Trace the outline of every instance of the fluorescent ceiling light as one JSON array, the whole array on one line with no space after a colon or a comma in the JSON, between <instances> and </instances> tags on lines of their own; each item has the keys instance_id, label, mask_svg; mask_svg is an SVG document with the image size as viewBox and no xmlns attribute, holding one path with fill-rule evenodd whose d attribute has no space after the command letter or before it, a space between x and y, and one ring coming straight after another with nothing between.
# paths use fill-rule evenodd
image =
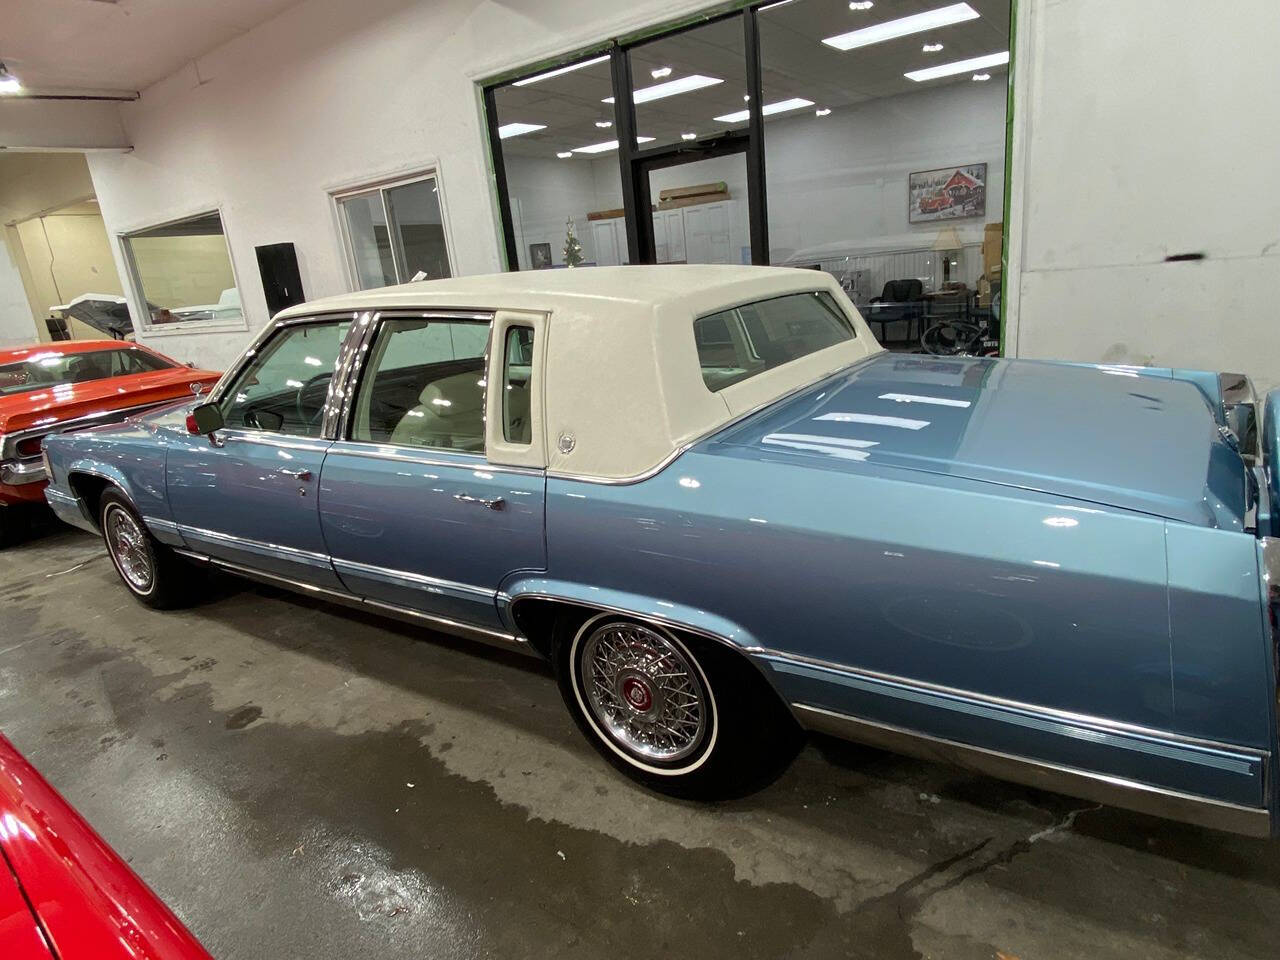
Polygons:
<instances>
[{"instance_id":1,"label":"fluorescent ceiling light","mask_svg":"<svg viewBox=\"0 0 1280 960\"><path fill-rule=\"evenodd\" d=\"M971 79L978 82L986 81L991 78L991 73L974 73Z\"/></svg>"},{"instance_id":2,"label":"fluorescent ceiling light","mask_svg":"<svg viewBox=\"0 0 1280 960\"><path fill-rule=\"evenodd\" d=\"M818 117L824 117L830 115L832 111L831 108L820 108L815 110L815 115Z\"/></svg>"},{"instance_id":3,"label":"fluorescent ceiling light","mask_svg":"<svg viewBox=\"0 0 1280 960\"><path fill-rule=\"evenodd\" d=\"M823 39L824 44L845 51L978 18L979 14L967 3L958 3L933 10L896 19Z\"/></svg>"},{"instance_id":4,"label":"fluorescent ceiling light","mask_svg":"<svg viewBox=\"0 0 1280 960\"><path fill-rule=\"evenodd\" d=\"M942 77L980 70L985 68L1003 65L1009 63L1010 55L1008 51L963 60L905 73L905 77L916 82L921 82Z\"/></svg>"},{"instance_id":5,"label":"fluorescent ceiling light","mask_svg":"<svg viewBox=\"0 0 1280 960\"><path fill-rule=\"evenodd\" d=\"M563 159L572 157L572 151L563 151L557 153L557 157Z\"/></svg>"},{"instance_id":6,"label":"fluorescent ceiling light","mask_svg":"<svg viewBox=\"0 0 1280 960\"><path fill-rule=\"evenodd\" d=\"M944 49L944 45L941 43L927 43L922 46L922 52L930 53L939 52Z\"/></svg>"},{"instance_id":7,"label":"fluorescent ceiling light","mask_svg":"<svg viewBox=\"0 0 1280 960\"><path fill-rule=\"evenodd\" d=\"M505 139L545 129L547 125L517 122L513 122L499 126L498 130L500 139Z\"/></svg>"},{"instance_id":8,"label":"fluorescent ceiling light","mask_svg":"<svg viewBox=\"0 0 1280 960\"><path fill-rule=\"evenodd\" d=\"M814 106L814 102L803 98L796 97L785 100L767 104L762 107L762 114L766 116L798 109ZM748 120L750 115L749 109L715 117L716 121L726 123L736 123Z\"/></svg>"},{"instance_id":9,"label":"fluorescent ceiling light","mask_svg":"<svg viewBox=\"0 0 1280 960\"><path fill-rule=\"evenodd\" d=\"M868 10L874 7L874 3L873 0L852 0L849 4L849 9L855 11L863 11Z\"/></svg>"},{"instance_id":10,"label":"fluorescent ceiling light","mask_svg":"<svg viewBox=\"0 0 1280 960\"><path fill-rule=\"evenodd\" d=\"M695 74L635 90L633 94L634 103L638 104L668 97L723 83L722 79ZM615 98L611 96L602 100L603 103L611 104L615 103Z\"/></svg>"},{"instance_id":11,"label":"fluorescent ceiling light","mask_svg":"<svg viewBox=\"0 0 1280 960\"><path fill-rule=\"evenodd\" d=\"M696 132L685 132L681 134L682 140L686 141L690 141L695 140L697 136Z\"/></svg>"},{"instance_id":12,"label":"fluorescent ceiling light","mask_svg":"<svg viewBox=\"0 0 1280 960\"><path fill-rule=\"evenodd\" d=\"M608 141L571 149L573 153L593 154L605 152L617 149L619 144L617 140ZM637 143L644 143L653 141L654 137L636 137Z\"/></svg>"},{"instance_id":13,"label":"fluorescent ceiling light","mask_svg":"<svg viewBox=\"0 0 1280 960\"><path fill-rule=\"evenodd\" d=\"M607 129L612 126L612 121L596 121L595 124L596 128Z\"/></svg>"},{"instance_id":14,"label":"fluorescent ceiling light","mask_svg":"<svg viewBox=\"0 0 1280 960\"><path fill-rule=\"evenodd\" d=\"M609 54L598 57L515 81L513 86L523 86L535 83L609 60Z\"/></svg>"},{"instance_id":15,"label":"fluorescent ceiling light","mask_svg":"<svg viewBox=\"0 0 1280 960\"><path fill-rule=\"evenodd\" d=\"M668 66L663 67L651 70L651 76L655 79L663 79L669 76L673 72L672 68Z\"/></svg>"}]
</instances>

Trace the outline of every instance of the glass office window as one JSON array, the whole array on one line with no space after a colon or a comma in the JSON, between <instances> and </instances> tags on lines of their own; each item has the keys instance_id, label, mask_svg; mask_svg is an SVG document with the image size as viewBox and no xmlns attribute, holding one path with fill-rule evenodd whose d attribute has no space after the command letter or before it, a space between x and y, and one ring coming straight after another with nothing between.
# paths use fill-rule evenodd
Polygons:
<instances>
[{"instance_id":1,"label":"glass office window","mask_svg":"<svg viewBox=\"0 0 1280 960\"><path fill-rule=\"evenodd\" d=\"M546 269L572 266L615 265L629 262L612 97L611 70L607 54L532 75L497 89L493 93L517 258L511 269Z\"/></svg>"},{"instance_id":2,"label":"glass office window","mask_svg":"<svg viewBox=\"0 0 1280 960\"><path fill-rule=\"evenodd\" d=\"M747 121L747 91L743 20L736 15L641 44L629 52L635 105L637 141L641 147L654 147L698 140L732 129L745 129Z\"/></svg>"},{"instance_id":3,"label":"glass office window","mask_svg":"<svg viewBox=\"0 0 1280 960\"><path fill-rule=\"evenodd\" d=\"M883 0L856 10L843 0L797 0L761 9L758 14L764 108L770 262L825 269L837 277L881 340L917 348L922 331L942 316L975 316L989 310L1000 281L1009 0L978 0L923 8L913 0Z\"/></svg>"},{"instance_id":4,"label":"glass office window","mask_svg":"<svg viewBox=\"0 0 1280 960\"><path fill-rule=\"evenodd\" d=\"M148 326L182 323L235 322L244 320L221 218L217 211L126 235L122 238L128 263L135 284L148 306Z\"/></svg>"},{"instance_id":5,"label":"glass office window","mask_svg":"<svg viewBox=\"0 0 1280 960\"><path fill-rule=\"evenodd\" d=\"M419 279L437 279L451 276L451 268L439 195L439 183L435 176L427 176L337 197L337 202L343 222L343 233L353 277L359 288L366 289Z\"/></svg>"}]
</instances>

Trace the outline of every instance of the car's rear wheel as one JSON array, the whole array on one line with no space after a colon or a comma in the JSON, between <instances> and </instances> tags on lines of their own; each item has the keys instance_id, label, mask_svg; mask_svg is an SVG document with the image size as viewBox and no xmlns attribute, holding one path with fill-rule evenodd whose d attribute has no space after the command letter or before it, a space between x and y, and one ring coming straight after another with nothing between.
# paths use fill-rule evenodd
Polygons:
<instances>
[{"instance_id":1,"label":"car's rear wheel","mask_svg":"<svg viewBox=\"0 0 1280 960\"><path fill-rule=\"evenodd\" d=\"M142 519L125 496L116 490L108 490L102 494L99 506L100 527L110 556L118 574L131 593L144 604L159 609L167 609L183 605L190 601L194 586L194 572L189 564L151 536Z\"/></svg>"},{"instance_id":2,"label":"car's rear wheel","mask_svg":"<svg viewBox=\"0 0 1280 960\"><path fill-rule=\"evenodd\" d=\"M801 740L797 725L759 673L741 654L708 640L681 635L661 625L628 616L601 614L587 618L565 616L558 627L555 657L563 697L580 728L601 754L627 775L661 792L686 797L717 799L741 795L773 779L792 757Z\"/></svg>"}]
</instances>

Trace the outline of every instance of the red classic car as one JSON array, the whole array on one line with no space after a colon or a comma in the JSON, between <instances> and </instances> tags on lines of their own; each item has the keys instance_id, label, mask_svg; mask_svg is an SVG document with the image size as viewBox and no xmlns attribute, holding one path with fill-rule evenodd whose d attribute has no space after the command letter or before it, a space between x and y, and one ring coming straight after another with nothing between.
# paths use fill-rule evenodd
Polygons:
<instances>
[{"instance_id":1,"label":"red classic car","mask_svg":"<svg viewBox=\"0 0 1280 960\"><path fill-rule=\"evenodd\" d=\"M0 876L0 957L15 960L209 960L210 956L170 910L5 738L0 735Z\"/></svg>"},{"instance_id":2,"label":"red classic car","mask_svg":"<svg viewBox=\"0 0 1280 960\"><path fill-rule=\"evenodd\" d=\"M47 343L0 351L0 547L25 526L27 516L20 508L30 505L43 510L46 475L41 456L41 443L46 434L119 421L144 410L190 395L195 383L207 388L220 378L219 372L192 369L141 345L110 340Z\"/></svg>"}]
</instances>

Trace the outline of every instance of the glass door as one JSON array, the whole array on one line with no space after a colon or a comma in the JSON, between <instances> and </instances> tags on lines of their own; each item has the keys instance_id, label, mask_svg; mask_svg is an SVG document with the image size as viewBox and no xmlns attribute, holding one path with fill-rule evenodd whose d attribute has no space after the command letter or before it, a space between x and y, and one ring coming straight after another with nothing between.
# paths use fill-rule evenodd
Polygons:
<instances>
[{"instance_id":1,"label":"glass door","mask_svg":"<svg viewBox=\"0 0 1280 960\"><path fill-rule=\"evenodd\" d=\"M640 161L642 175L638 179L647 188L652 228L652 263L709 263L742 264L751 262L751 242L747 190L747 163L745 149L732 143L726 153L714 149L698 149L661 161Z\"/></svg>"}]
</instances>

